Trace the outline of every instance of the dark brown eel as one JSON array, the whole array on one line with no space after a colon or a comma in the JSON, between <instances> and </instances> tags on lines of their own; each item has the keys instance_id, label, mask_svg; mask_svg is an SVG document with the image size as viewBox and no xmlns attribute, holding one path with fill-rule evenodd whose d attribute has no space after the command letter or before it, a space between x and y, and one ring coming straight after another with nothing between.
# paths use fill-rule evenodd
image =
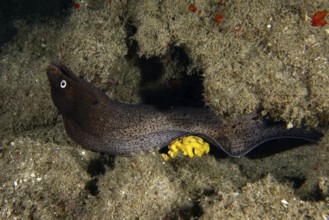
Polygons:
<instances>
[{"instance_id":1,"label":"dark brown eel","mask_svg":"<svg viewBox=\"0 0 329 220\"><path fill-rule=\"evenodd\" d=\"M221 122L217 116L206 108L176 108L165 111L159 111L155 107L147 105L132 105L120 103L110 99L101 91L90 83L78 77L66 66L58 62L52 62L48 68L47 73L50 84L52 99L59 112L63 118L66 131L72 139L83 147L90 150L115 155L128 155L142 151L158 150L166 146L172 141L180 137L192 134L197 135L205 139L211 144L223 150L231 156L242 156L266 141L282 138L295 138L316 141L321 138L321 134L310 130L296 128L286 129L285 123L269 123L252 114L246 114L237 120L226 123Z\"/></svg>"}]
</instances>

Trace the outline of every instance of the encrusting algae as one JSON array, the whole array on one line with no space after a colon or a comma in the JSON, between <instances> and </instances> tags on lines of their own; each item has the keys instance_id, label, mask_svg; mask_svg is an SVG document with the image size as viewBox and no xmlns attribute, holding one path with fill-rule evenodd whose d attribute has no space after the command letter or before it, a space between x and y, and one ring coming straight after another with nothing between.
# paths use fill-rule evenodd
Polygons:
<instances>
[{"instance_id":1,"label":"encrusting algae","mask_svg":"<svg viewBox=\"0 0 329 220\"><path fill-rule=\"evenodd\" d=\"M175 158L178 152L180 152L185 156L189 156L187 157L192 158L195 156L201 157L204 153L205 154L209 153L210 148L209 144L199 137L190 135L192 136L186 136L175 140L170 143L168 147L169 149L167 154L161 154L164 160L168 160L171 158Z\"/></svg>"}]
</instances>

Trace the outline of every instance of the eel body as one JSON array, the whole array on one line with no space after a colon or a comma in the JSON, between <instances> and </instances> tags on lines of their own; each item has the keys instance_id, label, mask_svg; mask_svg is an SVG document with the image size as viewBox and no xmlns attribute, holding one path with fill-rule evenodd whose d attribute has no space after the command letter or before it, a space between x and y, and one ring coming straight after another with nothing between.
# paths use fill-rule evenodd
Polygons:
<instances>
[{"instance_id":1,"label":"eel body","mask_svg":"<svg viewBox=\"0 0 329 220\"><path fill-rule=\"evenodd\" d=\"M127 155L142 151L148 151L165 147L173 140L186 135L197 135L205 139L211 144L223 150L231 156L242 156L261 144L272 139L287 138L295 138L316 141L321 138L321 134L314 131L296 128L286 129L285 123L269 123L252 114L247 114L236 120L224 124L216 115L206 108L175 108L161 112L153 106L145 105L132 105L120 103L110 99L100 90L88 82L78 77L66 66L58 62L52 62L46 71L50 83L52 99L59 112L63 118L66 131L72 139L83 147L90 150L115 155Z\"/></svg>"}]
</instances>

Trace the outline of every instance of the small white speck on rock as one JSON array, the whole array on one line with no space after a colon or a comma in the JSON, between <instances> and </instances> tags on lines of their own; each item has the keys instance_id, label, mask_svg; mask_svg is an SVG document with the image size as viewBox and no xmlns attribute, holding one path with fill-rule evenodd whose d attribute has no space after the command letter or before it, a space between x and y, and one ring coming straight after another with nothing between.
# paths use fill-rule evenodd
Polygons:
<instances>
[{"instance_id":1,"label":"small white speck on rock","mask_svg":"<svg viewBox=\"0 0 329 220\"><path fill-rule=\"evenodd\" d=\"M282 199L281 202L285 208L287 208L289 204L289 202L284 199Z\"/></svg>"}]
</instances>

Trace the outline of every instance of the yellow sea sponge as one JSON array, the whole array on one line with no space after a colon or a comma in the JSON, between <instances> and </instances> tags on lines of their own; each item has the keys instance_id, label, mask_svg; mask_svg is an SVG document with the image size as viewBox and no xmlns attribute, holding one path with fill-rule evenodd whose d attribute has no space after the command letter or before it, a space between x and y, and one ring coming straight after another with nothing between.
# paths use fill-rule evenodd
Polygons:
<instances>
[{"instance_id":1,"label":"yellow sea sponge","mask_svg":"<svg viewBox=\"0 0 329 220\"><path fill-rule=\"evenodd\" d=\"M182 155L192 158L195 156L201 157L204 153L205 154L209 153L210 148L209 144L199 137L190 135L192 136L187 136L177 139L170 143L168 147L169 149L167 154L161 154L164 160L168 160L171 158L175 158L177 153L180 152L184 154Z\"/></svg>"}]
</instances>

